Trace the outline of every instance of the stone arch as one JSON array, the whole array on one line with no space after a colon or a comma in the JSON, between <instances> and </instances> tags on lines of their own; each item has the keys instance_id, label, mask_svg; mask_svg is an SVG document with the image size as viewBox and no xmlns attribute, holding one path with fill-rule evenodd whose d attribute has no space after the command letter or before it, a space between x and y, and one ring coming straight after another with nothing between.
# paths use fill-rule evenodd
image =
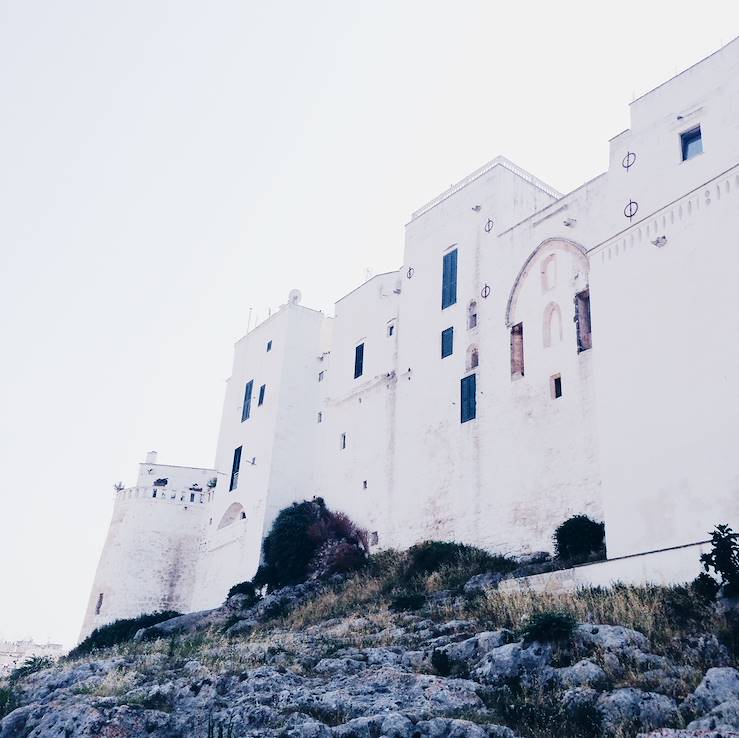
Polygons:
<instances>
[{"instance_id":1,"label":"stone arch","mask_svg":"<svg viewBox=\"0 0 739 738\"><path fill-rule=\"evenodd\" d=\"M541 280L542 292L546 292L553 289L556 285L557 279L557 253L550 253L541 260Z\"/></svg>"},{"instance_id":2,"label":"stone arch","mask_svg":"<svg viewBox=\"0 0 739 738\"><path fill-rule=\"evenodd\" d=\"M479 352L478 348L476 344L472 344L467 348L466 357L466 371L470 371L478 367L479 363Z\"/></svg>"},{"instance_id":3,"label":"stone arch","mask_svg":"<svg viewBox=\"0 0 739 738\"><path fill-rule=\"evenodd\" d=\"M561 310L558 304L554 302L550 302L545 308L543 322L543 344L545 348L549 347L554 344L559 343L562 339L562 319Z\"/></svg>"},{"instance_id":4,"label":"stone arch","mask_svg":"<svg viewBox=\"0 0 739 738\"><path fill-rule=\"evenodd\" d=\"M240 503L234 502L225 511L217 527L219 530L233 523L238 520L247 518L243 507Z\"/></svg>"},{"instance_id":5,"label":"stone arch","mask_svg":"<svg viewBox=\"0 0 739 738\"><path fill-rule=\"evenodd\" d=\"M589 273L589 263L586 250L578 243L562 238L550 238L545 240L529 255L514 281L508 300L506 310L506 326L510 327L518 322L516 312L518 297L524 282L533 269L538 258L547 256L551 253L563 251L572 255L579 263L586 278Z\"/></svg>"}]
</instances>

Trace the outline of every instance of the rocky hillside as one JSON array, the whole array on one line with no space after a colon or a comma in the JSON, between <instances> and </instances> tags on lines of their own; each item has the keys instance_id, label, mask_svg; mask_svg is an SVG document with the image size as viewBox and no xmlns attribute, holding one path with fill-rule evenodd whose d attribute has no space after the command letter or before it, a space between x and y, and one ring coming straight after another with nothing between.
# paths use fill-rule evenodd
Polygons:
<instances>
[{"instance_id":1,"label":"rocky hillside","mask_svg":"<svg viewBox=\"0 0 739 738\"><path fill-rule=\"evenodd\" d=\"M177 617L138 631L133 640L74 658L17 679L5 689L8 712L0 724L0 738L56 738L63 737L239 738L243 736L293 736L297 738L485 738L671 736L675 738L739 736L738 622L729 605L713 603L687 587L594 589L563 596L502 593L495 588L500 572L469 578L470 570L460 565L420 574L410 581L398 560L387 560L359 574L284 587L256 602L250 595L237 594L216 610Z\"/></svg>"}]
</instances>

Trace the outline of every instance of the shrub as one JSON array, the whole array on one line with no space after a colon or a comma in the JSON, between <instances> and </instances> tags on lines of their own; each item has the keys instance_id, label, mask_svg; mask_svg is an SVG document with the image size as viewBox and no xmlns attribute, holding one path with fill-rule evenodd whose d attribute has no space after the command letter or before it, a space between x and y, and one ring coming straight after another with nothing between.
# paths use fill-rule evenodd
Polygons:
<instances>
[{"instance_id":1,"label":"shrub","mask_svg":"<svg viewBox=\"0 0 739 738\"><path fill-rule=\"evenodd\" d=\"M422 608L426 601L426 597L423 593L417 592L404 592L396 595L390 602L390 609L395 612L403 612L416 611Z\"/></svg>"},{"instance_id":2,"label":"shrub","mask_svg":"<svg viewBox=\"0 0 739 738\"><path fill-rule=\"evenodd\" d=\"M690 586L677 586L665 588L662 593L662 601L667 621L679 627L694 626L705 622L709 615L709 601L697 593L692 585ZM709 577L713 583L717 587L717 583Z\"/></svg>"},{"instance_id":3,"label":"shrub","mask_svg":"<svg viewBox=\"0 0 739 738\"><path fill-rule=\"evenodd\" d=\"M322 497L311 500L295 504L280 511L263 543L263 564L253 582L258 585L266 584L270 590L283 586L296 584L304 581L311 575L321 578L336 573L357 569L366 562L368 549L366 532L356 527L346 515L332 512L326 507Z\"/></svg>"},{"instance_id":4,"label":"shrub","mask_svg":"<svg viewBox=\"0 0 739 738\"><path fill-rule=\"evenodd\" d=\"M15 709L17 705L17 701L14 693L10 687L0 687L0 720Z\"/></svg>"},{"instance_id":5,"label":"shrub","mask_svg":"<svg viewBox=\"0 0 739 738\"><path fill-rule=\"evenodd\" d=\"M438 649L434 649L432 652L430 661L432 666L438 675L446 677L451 674L453 667L452 661L447 653Z\"/></svg>"},{"instance_id":6,"label":"shrub","mask_svg":"<svg viewBox=\"0 0 739 738\"><path fill-rule=\"evenodd\" d=\"M163 611L153 613L143 614L135 618L120 619L96 629L85 639L69 652L69 658L75 658L87 654L99 648L105 648L132 640L137 631L181 615L181 613L174 611Z\"/></svg>"},{"instance_id":7,"label":"shrub","mask_svg":"<svg viewBox=\"0 0 739 738\"><path fill-rule=\"evenodd\" d=\"M228 599L236 595L245 595L244 608L250 608L257 604L262 598L260 591L253 581L245 581L231 587L226 598Z\"/></svg>"},{"instance_id":8,"label":"shrub","mask_svg":"<svg viewBox=\"0 0 739 738\"><path fill-rule=\"evenodd\" d=\"M727 524L721 524L716 526L711 535L711 551L701 555L700 560L706 572L713 569L720 579L724 594L731 597L739 595L739 533L734 532Z\"/></svg>"},{"instance_id":9,"label":"shrub","mask_svg":"<svg viewBox=\"0 0 739 738\"><path fill-rule=\"evenodd\" d=\"M544 610L534 613L525 625L520 629L520 634L526 642L537 641L541 642L566 641L571 638L578 622L573 614L564 610Z\"/></svg>"},{"instance_id":10,"label":"shrub","mask_svg":"<svg viewBox=\"0 0 739 738\"><path fill-rule=\"evenodd\" d=\"M709 602L714 601L720 588L720 584L712 577L705 573L700 573L693 581L690 586L695 595L705 602Z\"/></svg>"},{"instance_id":11,"label":"shrub","mask_svg":"<svg viewBox=\"0 0 739 738\"><path fill-rule=\"evenodd\" d=\"M34 673L50 668L54 663L52 658L44 656L31 656L24 661L21 665L12 671L9 677L9 682L13 683Z\"/></svg>"},{"instance_id":12,"label":"shrub","mask_svg":"<svg viewBox=\"0 0 739 738\"><path fill-rule=\"evenodd\" d=\"M584 515L576 515L563 522L555 531L554 535L555 553L560 558L575 562L587 560L598 555L603 557L605 553L604 544L604 523L599 523Z\"/></svg>"},{"instance_id":13,"label":"shrub","mask_svg":"<svg viewBox=\"0 0 739 738\"><path fill-rule=\"evenodd\" d=\"M477 547L450 541L425 541L412 546L407 553L408 560L407 571L408 576L419 576L428 575L439 571L447 567L464 567L465 575L471 572L493 571L506 572L511 571L517 566L514 562L504 557L491 554L484 550Z\"/></svg>"}]
</instances>

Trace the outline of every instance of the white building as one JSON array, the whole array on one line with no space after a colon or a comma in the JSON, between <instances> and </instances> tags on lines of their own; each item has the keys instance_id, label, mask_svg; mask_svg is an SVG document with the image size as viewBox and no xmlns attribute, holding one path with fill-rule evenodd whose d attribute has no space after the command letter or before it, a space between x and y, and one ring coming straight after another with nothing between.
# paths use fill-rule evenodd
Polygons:
<instances>
[{"instance_id":1,"label":"white building","mask_svg":"<svg viewBox=\"0 0 739 738\"><path fill-rule=\"evenodd\" d=\"M233 373L227 385L215 470L161 466L152 457L141 467L137 487L117 492L112 523L90 598L83 633L114 619L163 608L190 610L219 605L231 584L251 577L258 564L261 541L279 508L317 494L370 531L374 546L402 548L425 538L454 539L508 554L550 548L554 527L575 513L605 520L608 562L581 569L578 581L680 580L697 574L699 545L717 522L739 522L739 290L739 39L631 103L631 128L611 139L609 171L564 196L500 156L415 212L407 226L402 268L372 278L338 301L334 319L301 306L296 291L279 311L236 343Z\"/></svg>"}]
</instances>

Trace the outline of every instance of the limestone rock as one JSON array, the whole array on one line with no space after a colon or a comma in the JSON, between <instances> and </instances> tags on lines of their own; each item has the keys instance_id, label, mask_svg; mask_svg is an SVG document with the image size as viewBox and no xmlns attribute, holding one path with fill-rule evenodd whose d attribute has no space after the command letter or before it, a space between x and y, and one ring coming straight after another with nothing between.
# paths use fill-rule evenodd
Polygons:
<instances>
[{"instance_id":1,"label":"limestone rock","mask_svg":"<svg viewBox=\"0 0 739 738\"><path fill-rule=\"evenodd\" d=\"M633 688L622 688L609 693L602 694L597 701L597 708L601 715L605 731L615 733L622 724L635 724L643 729L651 729L665 727L676 724L679 720L679 714L674 700L662 694L647 692Z\"/></svg>"}]
</instances>

